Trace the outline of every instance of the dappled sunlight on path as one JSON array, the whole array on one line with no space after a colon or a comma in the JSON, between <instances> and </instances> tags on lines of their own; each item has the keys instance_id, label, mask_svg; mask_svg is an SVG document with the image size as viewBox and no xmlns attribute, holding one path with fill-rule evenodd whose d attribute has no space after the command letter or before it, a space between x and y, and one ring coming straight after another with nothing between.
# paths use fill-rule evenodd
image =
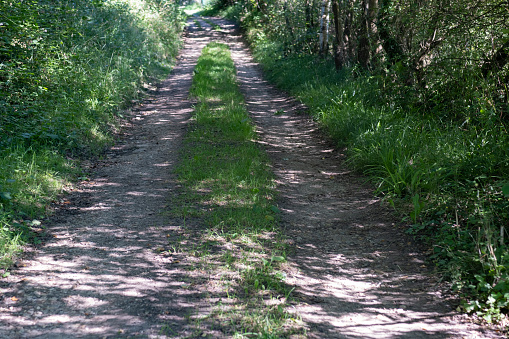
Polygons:
<instances>
[{"instance_id":1,"label":"dappled sunlight on path","mask_svg":"<svg viewBox=\"0 0 509 339\"><path fill-rule=\"evenodd\" d=\"M213 19L223 29L215 31L203 20L193 18L189 22L184 48L170 77L151 93L150 97L131 111L133 128L93 169L90 179L83 182L64 202L48 227L49 239L17 266L12 276L0 281L0 338L105 338L228 337L228 320L218 325L213 320L201 329L197 316L208 316L214 309L243 308L241 302L230 296L224 283L239 288L238 296L246 293L236 279L193 266L191 251L217 251L217 255L230 254L233 265L235 247L221 253L221 234L207 234L198 227L193 237L183 231L185 220L170 215L172 197L178 194L178 185L173 174L181 145L193 108L189 95L194 66L202 48L212 40L228 42L237 68L239 82L259 135L258 143L269 153L279 193L278 205L291 252L285 265L286 283L294 287L290 311L300 318L309 338L493 338L497 336L463 320L443 298L417 244L405 236L402 228L373 196L372 191L344 166L344 156L324 139L316 125L303 112L305 108L272 87L262 79L259 66L253 61L234 26L225 20ZM169 249L169 239L180 238L188 252ZM258 246L238 240L235 246ZM271 300L274 304L288 302L282 295L280 300ZM204 28L198 30L195 20Z\"/></svg>"}]
</instances>

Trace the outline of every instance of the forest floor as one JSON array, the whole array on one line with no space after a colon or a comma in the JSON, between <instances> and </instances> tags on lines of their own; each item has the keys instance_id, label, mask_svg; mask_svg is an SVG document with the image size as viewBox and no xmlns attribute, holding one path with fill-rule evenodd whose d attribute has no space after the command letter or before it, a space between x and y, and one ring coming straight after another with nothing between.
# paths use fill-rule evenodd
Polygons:
<instances>
[{"instance_id":1,"label":"forest floor","mask_svg":"<svg viewBox=\"0 0 509 339\"><path fill-rule=\"evenodd\" d=\"M184 221L165 212L179 191L174 171L193 109L193 103L189 96L194 67L203 47L212 40L229 44L238 73L238 80L259 136L259 143L269 155L279 194L278 206L281 211L281 224L291 249L285 267L286 283L294 287L291 312L297 314L308 338L503 338L503 333L474 323L455 311L455 301L445 296L431 268L426 264L425 249L404 233L404 228L373 194L372 189L346 167L341 150L335 150L305 113L305 107L264 81L260 67L254 62L234 25L222 19L208 18L222 29L215 29L198 17L189 21L178 63L167 80L157 86L143 103L132 109L121 139L100 161L89 162L91 176L76 187L56 206L56 213L47 223L48 239L18 262L11 276L0 281L0 338L154 338L177 337L228 337L228 332L201 324L202 329L197 333L195 315L210 313L215 295L208 272L190 272L191 258L183 251L163 255L159 249L168 247L168 238L182 230Z\"/></svg>"}]
</instances>

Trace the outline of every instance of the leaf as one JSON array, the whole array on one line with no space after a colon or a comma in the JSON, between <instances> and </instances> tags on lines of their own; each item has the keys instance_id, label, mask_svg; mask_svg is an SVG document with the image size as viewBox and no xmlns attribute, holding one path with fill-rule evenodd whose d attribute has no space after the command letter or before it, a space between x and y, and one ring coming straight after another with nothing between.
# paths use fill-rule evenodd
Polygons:
<instances>
[{"instance_id":1,"label":"leaf","mask_svg":"<svg viewBox=\"0 0 509 339\"><path fill-rule=\"evenodd\" d=\"M490 305L492 305L496 302L496 298L492 295L488 296L486 303Z\"/></svg>"},{"instance_id":2,"label":"leaf","mask_svg":"<svg viewBox=\"0 0 509 339\"><path fill-rule=\"evenodd\" d=\"M474 305L470 303L464 306L466 312L471 312L476 309L475 305Z\"/></svg>"},{"instance_id":3,"label":"leaf","mask_svg":"<svg viewBox=\"0 0 509 339\"><path fill-rule=\"evenodd\" d=\"M503 193L505 197L509 197L509 184L507 184L503 186L502 189L502 193Z\"/></svg>"},{"instance_id":4,"label":"leaf","mask_svg":"<svg viewBox=\"0 0 509 339\"><path fill-rule=\"evenodd\" d=\"M44 133L44 136L54 140L60 139L60 136L56 135L57 134L48 133Z\"/></svg>"},{"instance_id":5,"label":"leaf","mask_svg":"<svg viewBox=\"0 0 509 339\"><path fill-rule=\"evenodd\" d=\"M0 200L11 200L12 198L11 194L8 192L0 192Z\"/></svg>"},{"instance_id":6,"label":"leaf","mask_svg":"<svg viewBox=\"0 0 509 339\"><path fill-rule=\"evenodd\" d=\"M272 207L270 207L273 212L275 213L279 213L281 212L277 206L273 205L270 206Z\"/></svg>"},{"instance_id":7,"label":"leaf","mask_svg":"<svg viewBox=\"0 0 509 339\"><path fill-rule=\"evenodd\" d=\"M272 261L276 261L281 262L285 261L285 258L281 256L273 256L271 259Z\"/></svg>"}]
</instances>

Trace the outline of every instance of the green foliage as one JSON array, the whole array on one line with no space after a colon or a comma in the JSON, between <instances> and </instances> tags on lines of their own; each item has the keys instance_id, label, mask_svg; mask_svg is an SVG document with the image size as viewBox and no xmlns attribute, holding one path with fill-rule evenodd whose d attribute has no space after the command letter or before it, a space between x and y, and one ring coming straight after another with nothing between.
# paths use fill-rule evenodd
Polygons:
<instances>
[{"instance_id":1,"label":"green foliage","mask_svg":"<svg viewBox=\"0 0 509 339\"><path fill-rule=\"evenodd\" d=\"M0 1L0 222L2 229L0 233L0 267L6 269L17 251L27 242L36 243L40 240L35 232L42 228L34 224L34 220L42 220L48 212L48 207L71 181L76 179L80 172L77 161L71 159L72 155L97 154L113 141L112 132L118 129L122 110L144 94L143 84L167 75L179 46L178 35L182 26L182 16L174 3L162 0L29 1Z\"/></svg>"},{"instance_id":2,"label":"green foliage","mask_svg":"<svg viewBox=\"0 0 509 339\"><path fill-rule=\"evenodd\" d=\"M284 257L276 256L268 260L264 259L254 267L243 271L242 275L246 296L260 291L273 290L286 296L290 294L292 290L284 283L285 275L281 272L274 270L273 263L285 261Z\"/></svg>"},{"instance_id":3,"label":"green foliage","mask_svg":"<svg viewBox=\"0 0 509 339\"><path fill-rule=\"evenodd\" d=\"M72 2L63 0L59 1L25 2L1 2L2 13L9 13L0 29L3 38L0 75L0 130L3 136L0 147L22 143L27 146L54 145L61 149L85 148L91 151L102 147L111 140L108 134L114 125L116 110L138 96L140 85L148 80L146 75L168 70L171 55L175 55L178 45L174 39L180 27L166 22L179 22L175 9L168 8L155 13L146 2L97 1L91 3L87 1ZM155 15L149 20L145 15Z\"/></svg>"},{"instance_id":4,"label":"green foliage","mask_svg":"<svg viewBox=\"0 0 509 339\"><path fill-rule=\"evenodd\" d=\"M461 0L449 1L441 0L430 2L380 0L367 7L368 1L355 0L346 2L339 1L338 20L343 33L335 42L336 32L333 23L334 13L330 17L331 21L327 33L328 47L322 57L330 59L335 48L343 66L356 68L356 73L369 72L377 76L381 86L380 98L421 115L459 123L474 123L490 121L497 124L499 120L508 121L508 96L507 79L509 75L509 16L506 0ZM217 0L211 8L239 21L246 31L251 42L269 41L276 50L276 58L290 54L301 56L320 54L319 43L322 2L308 1L290 1L275 0L270 2ZM361 55L367 53L367 60L362 60Z\"/></svg>"}]
</instances>

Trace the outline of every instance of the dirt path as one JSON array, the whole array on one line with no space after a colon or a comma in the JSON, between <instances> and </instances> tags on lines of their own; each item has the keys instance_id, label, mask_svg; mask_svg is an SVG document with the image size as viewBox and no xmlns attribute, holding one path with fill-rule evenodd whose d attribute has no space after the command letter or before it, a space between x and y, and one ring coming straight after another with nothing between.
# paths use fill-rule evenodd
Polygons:
<instances>
[{"instance_id":1,"label":"dirt path","mask_svg":"<svg viewBox=\"0 0 509 339\"><path fill-rule=\"evenodd\" d=\"M136 338L193 337L194 333L189 317L196 312L206 313L210 304L203 292L189 288L189 277L185 269L185 256L160 254L158 249L167 245L166 236L182 228L182 221L162 213L177 189L172 172L192 108L188 95L194 66L202 48L210 41L221 39L230 45L249 109L258 127L260 142L270 155L281 195L280 205L287 236L293 240L295 250L290 259L291 267L288 271L288 282L296 286L297 302L293 311L301 315L310 338L490 338L496 335L459 319L433 288L433 282L420 254L411 251L412 247L366 188L342 166L342 156L319 137L315 126L300 112L302 107L272 88L264 81L232 25L223 20L213 19L224 28L222 32L216 32L200 19L201 31L192 23L186 35L185 45L178 63L171 75L146 102L133 112L133 125L125 139L111 150L107 159L96 166L91 180L82 184L52 221L49 231L53 237L19 265L11 277L1 280L0 338ZM218 332L208 332L213 337L222 337ZM282 109L286 113L281 115L273 115Z\"/></svg>"}]
</instances>

